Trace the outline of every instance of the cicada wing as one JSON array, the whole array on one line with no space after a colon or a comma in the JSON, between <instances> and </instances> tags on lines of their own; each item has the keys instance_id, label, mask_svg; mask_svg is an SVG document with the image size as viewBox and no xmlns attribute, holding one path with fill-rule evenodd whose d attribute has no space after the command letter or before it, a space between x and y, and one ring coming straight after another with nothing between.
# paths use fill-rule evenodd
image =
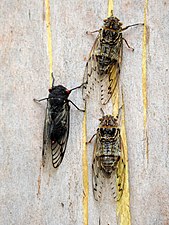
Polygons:
<instances>
[{"instance_id":1,"label":"cicada wing","mask_svg":"<svg viewBox=\"0 0 169 225\"><path fill-rule=\"evenodd\" d=\"M121 198L122 197L125 183L125 171L126 173L125 166L125 156L124 152L123 143L121 139L121 156L117 166L116 175L116 193L117 197L116 199L118 202Z\"/></svg>"},{"instance_id":2,"label":"cicada wing","mask_svg":"<svg viewBox=\"0 0 169 225\"><path fill-rule=\"evenodd\" d=\"M108 74L103 75L101 79L100 78L100 82L101 90L100 88L101 94L101 102L103 105L107 104L113 95L116 97L117 90L119 81L121 65L122 61L122 52L123 50L122 39L119 39L119 44L117 48L118 50L119 48L118 59L119 60L113 60L111 66L110 64L110 68L107 73Z\"/></svg>"},{"instance_id":3,"label":"cicada wing","mask_svg":"<svg viewBox=\"0 0 169 225\"><path fill-rule=\"evenodd\" d=\"M113 69L112 73L110 74L108 74L104 75L103 80L102 78L100 82L101 90L100 88L101 94L100 93L101 97L101 103L104 105L106 105L109 101L111 99L112 95L116 96L115 93L116 93L116 89L118 85L119 77L119 73L120 75L118 68L117 70L118 65L116 65L118 64L114 65L112 69Z\"/></svg>"},{"instance_id":4,"label":"cicada wing","mask_svg":"<svg viewBox=\"0 0 169 225\"><path fill-rule=\"evenodd\" d=\"M92 177L93 191L94 197L96 201L99 201L102 195L103 181L103 177L104 179L103 174L101 169L100 160L98 156L97 157L97 152L101 146L100 142L98 138L99 137L96 137L96 141L95 143L93 155L92 172Z\"/></svg>"},{"instance_id":5,"label":"cicada wing","mask_svg":"<svg viewBox=\"0 0 169 225\"><path fill-rule=\"evenodd\" d=\"M52 128L57 131L58 131L61 125L63 126L61 131L62 133L59 137L56 142L53 143L51 140L51 144L52 158L53 167L56 168L60 165L63 159L65 152L67 144L69 133L69 122L70 112L70 108L68 104L65 104L65 108L57 115L54 121L52 121ZM64 127L63 125L64 123ZM57 133L56 135L58 135Z\"/></svg>"},{"instance_id":6,"label":"cicada wing","mask_svg":"<svg viewBox=\"0 0 169 225\"><path fill-rule=\"evenodd\" d=\"M97 66L97 62L95 54L95 50L96 50L99 43L99 34L98 37L97 37L90 53L89 56L88 60L86 64L84 75L83 82L84 83L82 91L84 101L85 100L90 96L91 91L95 90L94 89L94 86L100 81L99 78L98 70Z\"/></svg>"},{"instance_id":7,"label":"cicada wing","mask_svg":"<svg viewBox=\"0 0 169 225\"><path fill-rule=\"evenodd\" d=\"M51 120L50 111L50 107L48 103L47 101L47 104L45 118L44 124L43 137L43 142L42 157L42 164L44 167L45 163L47 150L49 146L50 140L50 132Z\"/></svg>"}]
</instances>

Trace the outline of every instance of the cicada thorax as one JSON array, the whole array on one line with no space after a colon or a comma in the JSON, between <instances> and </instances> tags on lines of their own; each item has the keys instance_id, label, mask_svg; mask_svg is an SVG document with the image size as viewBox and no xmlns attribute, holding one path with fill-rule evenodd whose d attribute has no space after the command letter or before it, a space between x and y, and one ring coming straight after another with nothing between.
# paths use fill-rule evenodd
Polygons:
<instances>
[{"instance_id":1,"label":"cicada thorax","mask_svg":"<svg viewBox=\"0 0 169 225\"><path fill-rule=\"evenodd\" d=\"M102 28L100 35L100 41L102 44L107 43L111 46L112 46L116 45L117 41L121 36L121 33L116 32L110 29Z\"/></svg>"},{"instance_id":2,"label":"cicada thorax","mask_svg":"<svg viewBox=\"0 0 169 225\"><path fill-rule=\"evenodd\" d=\"M52 109L53 108L55 110L57 110L57 107L59 112L61 106L62 108L64 104L68 99L70 92L70 91L66 89L66 88L61 85L57 85L59 86L55 86L50 89L49 90L48 102L50 103Z\"/></svg>"},{"instance_id":3,"label":"cicada thorax","mask_svg":"<svg viewBox=\"0 0 169 225\"><path fill-rule=\"evenodd\" d=\"M100 38L99 36L100 41L97 48L94 53L96 57L97 65L100 77L103 75L109 74L110 71L114 64L115 65L119 59L119 53L122 46L122 33L118 33L113 31L102 28L102 29L100 32Z\"/></svg>"},{"instance_id":4,"label":"cicada thorax","mask_svg":"<svg viewBox=\"0 0 169 225\"><path fill-rule=\"evenodd\" d=\"M120 158L121 152L121 142L120 129L116 127L108 127L103 128L98 128L97 135L98 133L98 137L100 144L100 148L96 153L97 156L100 163L100 168L105 176L109 178L110 178L112 173L116 170L118 162Z\"/></svg>"}]
</instances>

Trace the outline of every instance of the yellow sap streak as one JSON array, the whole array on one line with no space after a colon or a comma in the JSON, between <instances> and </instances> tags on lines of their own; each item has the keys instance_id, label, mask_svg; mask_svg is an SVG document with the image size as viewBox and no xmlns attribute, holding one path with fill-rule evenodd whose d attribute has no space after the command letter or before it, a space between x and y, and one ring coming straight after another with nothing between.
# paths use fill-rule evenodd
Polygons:
<instances>
[{"instance_id":1,"label":"yellow sap streak","mask_svg":"<svg viewBox=\"0 0 169 225\"><path fill-rule=\"evenodd\" d=\"M127 143L125 125L125 116L124 105L124 101L122 97L122 106L123 104L122 113L121 130L121 134L123 146L123 152L122 156L125 164L125 178L123 194L120 200L120 201L117 202L117 208L116 213L117 211L117 217L120 225L131 225L130 207L130 198L129 185L129 181L128 164L128 154Z\"/></svg>"},{"instance_id":2,"label":"yellow sap streak","mask_svg":"<svg viewBox=\"0 0 169 225\"><path fill-rule=\"evenodd\" d=\"M87 118L86 112L86 108L85 106L85 110L83 122L83 153L82 158L83 174L83 223L84 225L88 225L88 196L89 192L88 181L88 166L87 153L87 149L86 140L87 142L86 133L86 116Z\"/></svg>"},{"instance_id":3,"label":"yellow sap streak","mask_svg":"<svg viewBox=\"0 0 169 225\"><path fill-rule=\"evenodd\" d=\"M45 2L46 8L46 23L47 31L48 47L49 60L50 74L50 88L52 85L52 74L53 70L52 69L53 65L52 50L52 41L51 30L50 15L50 0L46 0Z\"/></svg>"},{"instance_id":4,"label":"yellow sap streak","mask_svg":"<svg viewBox=\"0 0 169 225\"><path fill-rule=\"evenodd\" d=\"M108 17L110 17L111 16L114 4L114 1L112 0L108 0Z\"/></svg>"},{"instance_id":5,"label":"yellow sap streak","mask_svg":"<svg viewBox=\"0 0 169 225\"><path fill-rule=\"evenodd\" d=\"M146 58L146 40L147 36L146 21L146 17L148 4L148 0L145 0L144 13L144 25L143 38L143 42L142 47L143 45L142 60L142 86L143 102L143 116L144 122L145 136L146 152L146 156L148 160L148 146L147 129L147 76L146 71L147 73Z\"/></svg>"},{"instance_id":6,"label":"yellow sap streak","mask_svg":"<svg viewBox=\"0 0 169 225\"><path fill-rule=\"evenodd\" d=\"M119 96L123 94L120 92L119 91L119 85L118 85L116 90L115 91L116 93L112 96L113 110L113 114L115 117L118 113L119 108L121 105L119 106L119 99L122 99L121 103L120 104L122 103L123 106L122 111L122 118L121 131L121 135L123 143L123 146L124 156L122 155L125 165L125 178L123 194L120 200L120 201L117 202L117 206L116 210L118 221L119 221L118 224L123 225L131 225L130 207L129 192L129 183L128 164L128 155L127 144L125 126L125 122L124 103L122 96ZM114 4L112 0L108 0L108 16L110 16L113 9L113 6ZM113 78L113 74L112 72L112 76Z\"/></svg>"}]
</instances>

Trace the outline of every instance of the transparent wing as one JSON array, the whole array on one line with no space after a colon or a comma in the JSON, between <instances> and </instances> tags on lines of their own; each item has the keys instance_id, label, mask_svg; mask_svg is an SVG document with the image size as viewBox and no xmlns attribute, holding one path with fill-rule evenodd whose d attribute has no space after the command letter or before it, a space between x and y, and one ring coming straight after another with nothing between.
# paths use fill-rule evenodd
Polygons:
<instances>
[{"instance_id":1,"label":"transparent wing","mask_svg":"<svg viewBox=\"0 0 169 225\"><path fill-rule=\"evenodd\" d=\"M63 159L65 152L67 144L69 133L69 122L70 112L70 108L68 104L65 104L65 109L58 113L54 120L52 122L51 127L52 131L56 133L57 137L57 140L53 143L52 141L51 143L52 159L53 167L56 168L60 165Z\"/></svg>"},{"instance_id":2,"label":"transparent wing","mask_svg":"<svg viewBox=\"0 0 169 225\"><path fill-rule=\"evenodd\" d=\"M117 49L119 49L118 60L112 60L112 65L110 65L110 68L107 74L103 75L101 79L100 78L100 82L101 90L100 88L101 94L101 102L103 105L107 104L110 99L113 96L111 95L115 95L117 86L118 86L119 79L121 66L122 60L122 54L123 48L122 41L120 38L119 42L119 46L118 44Z\"/></svg>"},{"instance_id":3,"label":"transparent wing","mask_svg":"<svg viewBox=\"0 0 169 225\"><path fill-rule=\"evenodd\" d=\"M122 139L121 142L121 156L117 166L116 175L116 201L119 201L121 198L123 194L124 187L125 181L125 158L123 144Z\"/></svg>"},{"instance_id":4,"label":"transparent wing","mask_svg":"<svg viewBox=\"0 0 169 225\"><path fill-rule=\"evenodd\" d=\"M43 167L45 165L46 155L50 140L50 133L51 119L49 111L49 106L47 101L47 104L45 118L44 124L43 137L43 142L42 157L42 163Z\"/></svg>"},{"instance_id":5,"label":"transparent wing","mask_svg":"<svg viewBox=\"0 0 169 225\"><path fill-rule=\"evenodd\" d=\"M94 90L94 86L98 83L100 84L100 94L101 102L103 105L107 104L110 99L115 92L116 88L118 85L119 78L121 65L122 61L122 56L123 46L122 37L121 35L117 41L117 43L114 47L100 42L100 35L98 35L90 53L88 61L85 68L84 78L83 83L86 83L83 88L83 99L86 100L89 96L92 90ZM103 69L104 67L107 63L108 58L110 61L109 65L107 65L107 69L105 69L105 73L104 74ZM97 60L97 57L101 57L102 61L100 65L99 64ZM106 54L111 54L111 56L107 56ZM110 48L107 51L106 48ZM106 52L101 52L104 51Z\"/></svg>"},{"instance_id":6,"label":"transparent wing","mask_svg":"<svg viewBox=\"0 0 169 225\"><path fill-rule=\"evenodd\" d=\"M102 195L103 181L103 179L104 177L101 169L99 157L97 157L97 151L101 146L100 142L98 137L96 137L96 141L95 143L93 156L92 171L92 177L93 183L92 181L93 187L93 191L94 197L96 201L99 201Z\"/></svg>"},{"instance_id":7,"label":"transparent wing","mask_svg":"<svg viewBox=\"0 0 169 225\"><path fill-rule=\"evenodd\" d=\"M85 83L82 90L83 98L85 101L90 94L93 89L94 91L94 86L97 85L95 84L100 82L98 74L99 75L97 66L97 62L96 57L94 53L97 48L97 47L99 43L99 35L98 35L92 48L91 52L90 52L88 61L87 61L84 74L83 83Z\"/></svg>"}]
</instances>

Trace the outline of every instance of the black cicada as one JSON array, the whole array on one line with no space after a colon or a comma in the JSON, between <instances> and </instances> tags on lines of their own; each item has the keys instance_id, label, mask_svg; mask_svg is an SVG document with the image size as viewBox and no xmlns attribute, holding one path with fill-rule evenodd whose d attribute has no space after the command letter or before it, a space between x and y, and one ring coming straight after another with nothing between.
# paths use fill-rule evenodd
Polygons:
<instances>
[{"instance_id":1,"label":"black cicada","mask_svg":"<svg viewBox=\"0 0 169 225\"><path fill-rule=\"evenodd\" d=\"M68 99L69 95L71 91L81 87L83 84L77 87L70 90L69 90L63 86L62 85L54 86L54 79L53 77L52 87L53 88L49 89L49 94L48 98L44 98L39 100L34 99L34 101L39 102L45 100L47 100L47 104L45 120L44 124L43 141L42 159L44 164L46 156L46 152L49 146L51 147L53 168L57 168L60 165L63 159L65 152L68 139L69 131L69 130L70 108L69 103L70 102L79 110L84 112L84 110L79 109L72 101Z\"/></svg>"},{"instance_id":2,"label":"black cicada","mask_svg":"<svg viewBox=\"0 0 169 225\"><path fill-rule=\"evenodd\" d=\"M122 29L122 24L118 18L112 15L108 18L104 19L104 24L102 28L90 33L99 32L99 33L91 50L88 61L86 65L84 76L84 83L86 83L83 88L83 96L84 100L90 95L90 91L95 88L94 87L97 82L100 83L101 99L101 103L104 105L109 101L114 92L116 88L118 83L122 59L123 39L129 48L132 48L128 44L126 40L122 36L122 32L130 27L139 25L140 23L127 26Z\"/></svg>"},{"instance_id":3,"label":"black cicada","mask_svg":"<svg viewBox=\"0 0 169 225\"><path fill-rule=\"evenodd\" d=\"M96 134L95 133L88 143L90 143L95 135L96 135L96 139L95 144L93 156L92 172L93 180L93 190L94 196L97 201L101 198L103 182L103 179L106 178L113 179L115 173L118 180L117 190L117 194L116 196L114 190L113 192L114 198L118 201L121 197L123 192L124 182L124 176L125 176L124 172L125 166L122 157L121 157L123 149L122 142L119 125L118 118L111 115L106 115L101 118L100 119L100 124ZM120 161L122 162L123 166L121 170ZM113 184L113 181L110 183ZM111 188L114 189L114 186Z\"/></svg>"}]
</instances>

